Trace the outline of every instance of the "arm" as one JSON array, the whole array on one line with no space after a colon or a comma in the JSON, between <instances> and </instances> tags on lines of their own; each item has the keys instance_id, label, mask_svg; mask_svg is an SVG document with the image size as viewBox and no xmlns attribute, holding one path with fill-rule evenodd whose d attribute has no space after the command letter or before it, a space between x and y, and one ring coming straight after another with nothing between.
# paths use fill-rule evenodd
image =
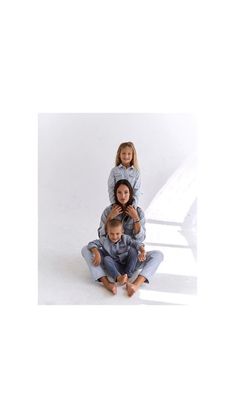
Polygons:
<instances>
[{"instance_id":1,"label":"arm","mask_svg":"<svg viewBox=\"0 0 235 418\"><path fill-rule=\"evenodd\" d=\"M140 232L140 228L139 215L136 208L134 206L130 205L129 205L126 210L126 212L133 220L133 225L134 231L133 231L135 235L139 233Z\"/></svg>"},{"instance_id":2,"label":"arm","mask_svg":"<svg viewBox=\"0 0 235 418\"><path fill-rule=\"evenodd\" d=\"M133 203L135 207L137 207L140 199L140 191L141 181L141 177L139 171L137 171L136 176L136 180L133 186Z\"/></svg>"},{"instance_id":3,"label":"arm","mask_svg":"<svg viewBox=\"0 0 235 418\"><path fill-rule=\"evenodd\" d=\"M98 249L94 247L94 248L91 249L90 251L91 251L93 255L93 259L92 262L94 266L96 266L100 265L101 261L101 257L100 253Z\"/></svg>"},{"instance_id":4,"label":"arm","mask_svg":"<svg viewBox=\"0 0 235 418\"><path fill-rule=\"evenodd\" d=\"M114 170L112 169L109 176L108 181L108 191L110 202L111 204L115 203L114 189L115 183Z\"/></svg>"},{"instance_id":5,"label":"arm","mask_svg":"<svg viewBox=\"0 0 235 418\"><path fill-rule=\"evenodd\" d=\"M145 250L144 245L141 245L139 248L139 253L138 257L139 261L144 261L146 258L146 254Z\"/></svg>"},{"instance_id":6,"label":"arm","mask_svg":"<svg viewBox=\"0 0 235 418\"><path fill-rule=\"evenodd\" d=\"M126 212L133 220L133 233L136 240L143 242L145 239L146 234L145 231L145 218L144 213L139 206L136 210L133 206L129 205L126 211Z\"/></svg>"},{"instance_id":7,"label":"arm","mask_svg":"<svg viewBox=\"0 0 235 418\"><path fill-rule=\"evenodd\" d=\"M143 211L139 206L137 209L138 216L139 214L139 219L140 231L135 235L135 239L139 241L139 242L143 242L145 240L146 236L145 218L145 216Z\"/></svg>"},{"instance_id":8,"label":"arm","mask_svg":"<svg viewBox=\"0 0 235 418\"><path fill-rule=\"evenodd\" d=\"M98 230L98 234L99 238L106 236L106 225L109 213L111 212L111 206L108 206L103 212L101 216L100 223Z\"/></svg>"},{"instance_id":9,"label":"arm","mask_svg":"<svg viewBox=\"0 0 235 418\"><path fill-rule=\"evenodd\" d=\"M101 247L101 242L99 240L95 240L88 243L88 248L91 252L93 256L93 260L92 261L93 265L97 266L100 265L101 261L101 256L98 248Z\"/></svg>"},{"instance_id":10,"label":"arm","mask_svg":"<svg viewBox=\"0 0 235 418\"><path fill-rule=\"evenodd\" d=\"M126 242L130 245L137 249L139 253L138 256L139 261L144 261L146 258L146 254L144 246L144 244L137 241L126 235Z\"/></svg>"}]
</instances>

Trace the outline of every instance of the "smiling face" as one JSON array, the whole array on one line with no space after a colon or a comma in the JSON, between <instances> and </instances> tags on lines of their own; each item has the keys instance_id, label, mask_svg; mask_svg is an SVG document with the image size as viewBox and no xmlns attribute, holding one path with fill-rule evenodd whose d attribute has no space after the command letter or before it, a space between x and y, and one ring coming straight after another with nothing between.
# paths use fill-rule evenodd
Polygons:
<instances>
[{"instance_id":1,"label":"smiling face","mask_svg":"<svg viewBox=\"0 0 235 418\"><path fill-rule=\"evenodd\" d=\"M124 167L129 167L131 163L133 156L133 152L131 148L132 147L125 146L127 147L122 148L120 152L120 158L122 165L126 166Z\"/></svg>"},{"instance_id":2,"label":"smiling face","mask_svg":"<svg viewBox=\"0 0 235 418\"><path fill-rule=\"evenodd\" d=\"M123 233L123 230L122 225L114 226L110 226L109 224L107 231L108 236L111 242L112 241L114 243L118 242L120 240Z\"/></svg>"},{"instance_id":3,"label":"smiling face","mask_svg":"<svg viewBox=\"0 0 235 418\"><path fill-rule=\"evenodd\" d=\"M125 184L121 184L117 189L116 195L117 197L118 202L122 205L126 205L130 198L130 193L129 189Z\"/></svg>"}]
</instances>

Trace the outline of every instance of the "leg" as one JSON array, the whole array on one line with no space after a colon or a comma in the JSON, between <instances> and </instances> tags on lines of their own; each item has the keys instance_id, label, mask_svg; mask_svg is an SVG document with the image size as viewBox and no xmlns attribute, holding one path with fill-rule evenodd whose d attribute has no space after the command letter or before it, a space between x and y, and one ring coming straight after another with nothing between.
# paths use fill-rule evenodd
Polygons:
<instances>
[{"instance_id":1,"label":"leg","mask_svg":"<svg viewBox=\"0 0 235 418\"><path fill-rule=\"evenodd\" d=\"M111 277L116 280L117 276L121 275L118 269L118 263L116 263L114 259L110 256L105 255L103 259L104 266L106 270Z\"/></svg>"},{"instance_id":2,"label":"leg","mask_svg":"<svg viewBox=\"0 0 235 418\"><path fill-rule=\"evenodd\" d=\"M117 282L121 285L125 284L126 282L127 284L128 278L127 274L123 274L118 276L117 277Z\"/></svg>"},{"instance_id":3,"label":"leg","mask_svg":"<svg viewBox=\"0 0 235 418\"><path fill-rule=\"evenodd\" d=\"M104 287L106 288L114 294L116 294L116 284L109 281L106 273L102 265L96 266L93 265L92 260L93 260L91 252L88 250L87 246L84 246L81 252L87 264L90 271L91 275L94 280L98 280L99 282L103 283Z\"/></svg>"},{"instance_id":4,"label":"leg","mask_svg":"<svg viewBox=\"0 0 235 418\"><path fill-rule=\"evenodd\" d=\"M88 250L87 246L84 246L81 251L82 255L84 258L87 264L92 277L95 280L97 280L103 277L107 277L107 272L104 270L102 262L99 266L94 266L92 262L93 258L92 257L92 253Z\"/></svg>"},{"instance_id":5,"label":"leg","mask_svg":"<svg viewBox=\"0 0 235 418\"><path fill-rule=\"evenodd\" d=\"M127 282L127 275L125 274L121 274L120 272L120 268L121 270L122 266L110 256L105 256L104 259L103 258L105 268L110 276L118 282L118 283L123 284Z\"/></svg>"},{"instance_id":6,"label":"leg","mask_svg":"<svg viewBox=\"0 0 235 418\"><path fill-rule=\"evenodd\" d=\"M141 268L141 275L145 277L145 280L148 284L150 280L151 282L151 278L154 274L162 261L163 261L164 257L161 251L148 251L146 255L146 260L143 262L137 262L137 268Z\"/></svg>"},{"instance_id":7,"label":"leg","mask_svg":"<svg viewBox=\"0 0 235 418\"><path fill-rule=\"evenodd\" d=\"M135 270L138 258L138 252L136 249L136 248L131 247L128 253L128 255L126 260L125 271L128 276L128 277L132 277L133 274Z\"/></svg>"},{"instance_id":8,"label":"leg","mask_svg":"<svg viewBox=\"0 0 235 418\"><path fill-rule=\"evenodd\" d=\"M128 296L132 296L143 283L146 282L148 283L151 278L151 277L155 272L162 261L163 259L163 254L159 251L149 251L151 252L147 252L146 259L144 262L139 262L137 263L137 267L143 267L140 274L133 283L128 282L126 285Z\"/></svg>"},{"instance_id":9,"label":"leg","mask_svg":"<svg viewBox=\"0 0 235 418\"><path fill-rule=\"evenodd\" d=\"M126 287L128 296L132 296L136 291L145 281L146 280L144 276L140 275L138 275L138 276L134 281L133 283L129 282L127 282Z\"/></svg>"},{"instance_id":10,"label":"leg","mask_svg":"<svg viewBox=\"0 0 235 418\"><path fill-rule=\"evenodd\" d=\"M110 282L107 277L103 277L98 280L101 282L102 282L105 288L110 291L115 295L117 292L117 287L116 283Z\"/></svg>"}]
</instances>

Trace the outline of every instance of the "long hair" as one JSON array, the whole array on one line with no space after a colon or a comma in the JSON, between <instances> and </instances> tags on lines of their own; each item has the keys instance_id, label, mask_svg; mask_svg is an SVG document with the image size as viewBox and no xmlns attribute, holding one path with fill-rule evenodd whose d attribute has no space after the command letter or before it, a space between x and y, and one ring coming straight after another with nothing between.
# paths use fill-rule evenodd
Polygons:
<instances>
[{"instance_id":1,"label":"long hair","mask_svg":"<svg viewBox=\"0 0 235 418\"><path fill-rule=\"evenodd\" d=\"M138 170L139 170L139 166L138 163L136 150L134 144L131 142L124 142L120 144L117 151L115 162L115 166L117 166L121 164L120 154L123 148L128 147L130 147L132 151L132 159L130 164L132 167L132 165Z\"/></svg>"},{"instance_id":2,"label":"long hair","mask_svg":"<svg viewBox=\"0 0 235 418\"><path fill-rule=\"evenodd\" d=\"M120 179L122 180L117 181L114 187L114 191L115 201L116 204L120 205L120 203L117 198L117 189L118 189L120 185L124 185L128 187L130 195L129 199L126 205L126 206L131 205L132 205L133 201L133 189L131 185L128 180L124 179Z\"/></svg>"}]
</instances>

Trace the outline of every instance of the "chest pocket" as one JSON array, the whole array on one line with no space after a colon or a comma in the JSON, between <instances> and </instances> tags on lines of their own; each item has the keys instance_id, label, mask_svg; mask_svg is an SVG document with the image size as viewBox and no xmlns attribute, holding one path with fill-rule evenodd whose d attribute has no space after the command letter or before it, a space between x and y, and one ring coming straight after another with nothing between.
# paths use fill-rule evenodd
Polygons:
<instances>
[{"instance_id":1,"label":"chest pocket","mask_svg":"<svg viewBox=\"0 0 235 418\"><path fill-rule=\"evenodd\" d=\"M124 179L123 175L120 173L116 173L115 176L115 183L120 180Z\"/></svg>"},{"instance_id":2,"label":"chest pocket","mask_svg":"<svg viewBox=\"0 0 235 418\"><path fill-rule=\"evenodd\" d=\"M130 183L133 188L134 186L136 181L135 174L134 175L133 171L132 171L128 173L127 179Z\"/></svg>"}]
</instances>

